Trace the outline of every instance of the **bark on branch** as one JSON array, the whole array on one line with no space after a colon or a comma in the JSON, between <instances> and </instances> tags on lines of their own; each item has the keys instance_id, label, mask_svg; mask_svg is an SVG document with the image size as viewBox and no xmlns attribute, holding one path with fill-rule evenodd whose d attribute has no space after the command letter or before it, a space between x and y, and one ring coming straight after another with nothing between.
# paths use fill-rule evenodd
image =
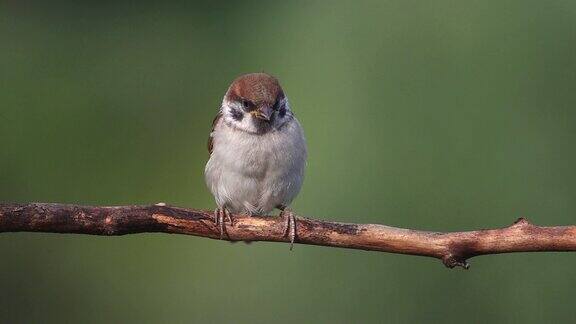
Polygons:
<instances>
[{"instance_id":1,"label":"bark on branch","mask_svg":"<svg viewBox=\"0 0 576 324\"><path fill-rule=\"evenodd\" d=\"M576 251L576 226L561 226L545 227L535 226L522 217L506 228L458 232L435 232L412 230L373 224L349 224L323 221L302 217L296 217L296 243L388 252L432 257L440 259L449 269L458 266L468 268L467 259L478 255L518 252L557 251ZM192 235L216 239L220 237L219 227L214 224L212 211L207 211L172 207L161 204L146 206L123 206L109 207L56 204L33 203L29 204L0 204L0 232L37 232L70 233L101 235L121 235L137 233L157 232ZM285 234L285 221L279 217L255 217L235 215L233 225L226 224L226 239L232 241L257 241L290 242Z\"/></svg>"}]
</instances>

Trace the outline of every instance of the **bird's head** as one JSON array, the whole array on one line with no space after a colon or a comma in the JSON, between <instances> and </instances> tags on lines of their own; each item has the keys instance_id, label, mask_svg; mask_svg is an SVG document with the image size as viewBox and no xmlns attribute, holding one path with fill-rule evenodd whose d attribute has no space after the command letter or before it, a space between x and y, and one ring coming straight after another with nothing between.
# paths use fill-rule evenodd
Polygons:
<instances>
[{"instance_id":1,"label":"bird's head","mask_svg":"<svg viewBox=\"0 0 576 324\"><path fill-rule=\"evenodd\" d=\"M277 129L293 117L286 97L277 79L265 73L252 73L243 75L234 80L227 91L222 104L222 113L225 121L229 124L241 130L253 133L262 133Z\"/></svg>"}]
</instances>

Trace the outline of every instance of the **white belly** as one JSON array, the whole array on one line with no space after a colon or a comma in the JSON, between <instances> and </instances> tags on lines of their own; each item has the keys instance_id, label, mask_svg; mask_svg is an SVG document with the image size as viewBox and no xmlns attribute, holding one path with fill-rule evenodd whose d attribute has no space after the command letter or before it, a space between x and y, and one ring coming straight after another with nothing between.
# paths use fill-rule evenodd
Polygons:
<instances>
[{"instance_id":1,"label":"white belly","mask_svg":"<svg viewBox=\"0 0 576 324\"><path fill-rule=\"evenodd\" d=\"M220 208L225 208L234 213L240 213L260 215L268 213L278 206L288 206L299 192L302 184L306 159L306 146L302 130L297 120L295 119L283 126L281 130L259 135L240 131L222 123L214 130L214 142L213 151L205 169L205 176L207 184Z\"/></svg>"}]
</instances>

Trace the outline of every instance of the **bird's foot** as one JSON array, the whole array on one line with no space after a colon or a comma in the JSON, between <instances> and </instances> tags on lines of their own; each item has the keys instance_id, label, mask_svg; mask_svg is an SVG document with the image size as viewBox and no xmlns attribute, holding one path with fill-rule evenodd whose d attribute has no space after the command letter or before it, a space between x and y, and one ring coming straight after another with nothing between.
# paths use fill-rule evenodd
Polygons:
<instances>
[{"instance_id":1,"label":"bird's foot","mask_svg":"<svg viewBox=\"0 0 576 324\"><path fill-rule=\"evenodd\" d=\"M221 240L224 239L224 233L229 239L229 236L227 232L226 233L225 222L228 221L232 227L234 225L232 216L230 212L225 208L217 208L214 212L214 221L215 225L219 226L220 238Z\"/></svg>"},{"instance_id":2,"label":"bird's foot","mask_svg":"<svg viewBox=\"0 0 576 324\"><path fill-rule=\"evenodd\" d=\"M294 243L296 235L296 222L294 214L289 210L285 208L281 210L280 215L281 217L285 218L284 235L285 236L287 236L290 240L290 250L294 249L293 248Z\"/></svg>"}]
</instances>

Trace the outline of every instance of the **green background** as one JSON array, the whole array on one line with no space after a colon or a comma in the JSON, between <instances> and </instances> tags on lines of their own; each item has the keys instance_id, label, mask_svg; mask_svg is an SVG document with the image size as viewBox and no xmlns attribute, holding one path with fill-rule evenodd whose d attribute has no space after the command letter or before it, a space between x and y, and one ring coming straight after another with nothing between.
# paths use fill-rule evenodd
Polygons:
<instances>
[{"instance_id":1,"label":"green background","mask_svg":"<svg viewBox=\"0 0 576 324\"><path fill-rule=\"evenodd\" d=\"M214 203L203 182L203 168L208 157L206 142L212 119L231 80L246 72L265 71L278 76L307 135L309 160L304 187L293 207L299 214L334 221L383 224L428 230L449 231L507 226L522 215L537 224L559 225L576 223L576 1L350 1L126 3L121 2L3 1L0 7L0 202L57 202L102 205L164 203L212 210ZM117 322L357 323L378 322L565 322L575 319L576 254L562 253L497 255L473 258L470 271L446 269L437 259L300 245L291 253L286 244L258 243L247 245L176 235L146 234L117 237L22 233L0 234L0 321L8 323Z\"/></svg>"}]
</instances>

